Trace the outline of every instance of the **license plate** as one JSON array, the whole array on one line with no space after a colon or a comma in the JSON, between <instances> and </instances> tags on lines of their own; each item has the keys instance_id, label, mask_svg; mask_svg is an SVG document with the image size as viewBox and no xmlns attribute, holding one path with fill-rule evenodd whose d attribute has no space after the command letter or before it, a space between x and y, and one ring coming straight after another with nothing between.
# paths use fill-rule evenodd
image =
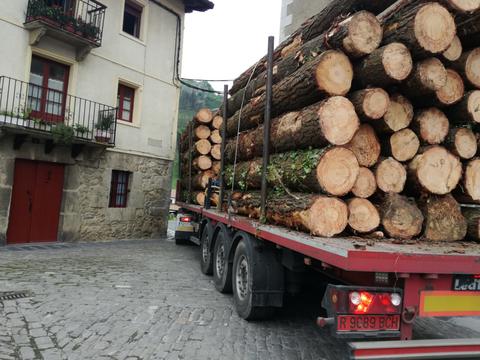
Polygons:
<instances>
[{"instance_id":1,"label":"license plate","mask_svg":"<svg viewBox=\"0 0 480 360\"><path fill-rule=\"evenodd\" d=\"M400 315L337 315L337 332L362 331L394 331L399 330L400 326Z\"/></svg>"},{"instance_id":2,"label":"license plate","mask_svg":"<svg viewBox=\"0 0 480 360\"><path fill-rule=\"evenodd\" d=\"M480 279L475 276L471 275L457 275L454 277L453 286L453 290L458 291L480 291Z\"/></svg>"}]
</instances>

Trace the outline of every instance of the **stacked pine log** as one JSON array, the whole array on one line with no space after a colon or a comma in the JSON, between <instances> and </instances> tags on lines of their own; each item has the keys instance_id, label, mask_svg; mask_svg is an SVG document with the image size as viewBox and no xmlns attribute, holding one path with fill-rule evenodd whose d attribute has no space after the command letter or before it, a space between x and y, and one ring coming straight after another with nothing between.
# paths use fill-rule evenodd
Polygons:
<instances>
[{"instance_id":1,"label":"stacked pine log","mask_svg":"<svg viewBox=\"0 0 480 360\"><path fill-rule=\"evenodd\" d=\"M334 2L302 25L294 34L275 49L272 103L271 156L267 177L270 189L265 217L268 222L326 237L371 234L400 239L421 239L433 241L455 241L467 238L480 240L480 212L474 208L480 201L480 160L477 149L480 129L480 0L447 0L430 2L418 0L343 0ZM225 183L239 192L232 195L232 206L238 214L259 218L263 141L263 119L265 107L266 57L236 78L230 93L226 120ZM467 211L461 204L474 204Z\"/></svg>"},{"instance_id":2,"label":"stacked pine log","mask_svg":"<svg viewBox=\"0 0 480 360\"><path fill-rule=\"evenodd\" d=\"M215 180L219 175L220 171L221 149L222 138L220 132L223 122L223 118L218 114L207 108L202 108L196 114L180 137L180 150L182 187L184 190L191 189L192 191L190 200L199 205L204 205L206 198L206 189L210 179ZM213 193L211 197L211 203L215 206L218 202L218 194ZM186 199L189 195L185 194L182 196Z\"/></svg>"}]
</instances>

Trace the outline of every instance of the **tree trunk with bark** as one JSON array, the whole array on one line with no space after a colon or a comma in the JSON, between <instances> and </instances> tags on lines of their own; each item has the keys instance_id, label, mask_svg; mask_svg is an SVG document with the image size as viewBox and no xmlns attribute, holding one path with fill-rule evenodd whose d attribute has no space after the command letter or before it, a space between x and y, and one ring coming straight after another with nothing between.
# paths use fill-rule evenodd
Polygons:
<instances>
[{"instance_id":1,"label":"tree trunk with bark","mask_svg":"<svg viewBox=\"0 0 480 360\"><path fill-rule=\"evenodd\" d=\"M419 96L430 95L434 93L446 85L447 77L447 72L444 66L440 60L436 58L429 58L416 63L410 76L403 85L402 89L405 94L412 98Z\"/></svg>"},{"instance_id":2,"label":"tree trunk with bark","mask_svg":"<svg viewBox=\"0 0 480 360\"><path fill-rule=\"evenodd\" d=\"M379 209L381 216L381 223L387 235L393 238L404 239L410 239L420 234L424 218L422 213L413 200L409 200L407 197L394 193L387 193L382 196L382 199L379 205Z\"/></svg>"},{"instance_id":3,"label":"tree trunk with bark","mask_svg":"<svg viewBox=\"0 0 480 360\"><path fill-rule=\"evenodd\" d=\"M341 200L337 198L317 195L313 194L293 193L294 194L280 195L270 194L267 200L266 219L271 223L285 226L292 229L306 231L315 236L331 237L341 233L346 229L348 222L348 209L346 204ZM261 198L259 192L251 192L243 195L240 199L231 202L236 213L258 219L260 216Z\"/></svg>"},{"instance_id":4,"label":"tree trunk with bark","mask_svg":"<svg viewBox=\"0 0 480 360\"><path fill-rule=\"evenodd\" d=\"M462 128L455 128L451 129L447 138L445 142L445 146L455 155L467 160L472 158L476 155L478 148L477 139L474 132L470 129L461 127Z\"/></svg>"},{"instance_id":5,"label":"tree trunk with bark","mask_svg":"<svg viewBox=\"0 0 480 360\"><path fill-rule=\"evenodd\" d=\"M380 223L380 217L379 212L377 209L369 200L361 198L354 198L347 201L348 209L349 211L348 224L351 229L354 233L369 233L375 230L379 227Z\"/></svg>"},{"instance_id":6,"label":"tree trunk with bark","mask_svg":"<svg viewBox=\"0 0 480 360\"><path fill-rule=\"evenodd\" d=\"M406 183L407 175L405 167L401 163L396 160L392 158L388 158L380 161L375 168L374 172L378 188L386 193L392 192L393 193L399 193L403 191Z\"/></svg>"},{"instance_id":7,"label":"tree trunk with bark","mask_svg":"<svg viewBox=\"0 0 480 360\"><path fill-rule=\"evenodd\" d=\"M358 161L353 153L347 149L339 147L327 147L329 148L289 152L271 156L267 177L269 185L280 191L296 191L319 192L341 197L351 191L356 181L359 171ZM233 164L226 167L226 183L230 188L233 181L235 188L244 190L261 188L262 159L255 160L236 164L234 173Z\"/></svg>"},{"instance_id":8,"label":"tree trunk with bark","mask_svg":"<svg viewBox=\"0 0 480 360\"><path fill-rule=\"evenodd\" d=\"M476 125L480 124L480 90L474 90L466 93L465 95L459 103L451 107L447 110L450 121L455 124L460 125Z\"/></svg>"},{"instance_id":9,"label":"tree trunk with bark","mask_svg":"<svg viewBox=\"0 0 480 360\"><path fill-rule=\"evenodd\" d=\"M408 128L395 132L388 140L385 144L384 149L385 155L391 156L398 161L403 162L411 160L416 155L418 151L420 146L420 142L416 134L411 130L411 129Z\"/></svg>"},{"instance_id":10,"label":"tree trunk with bark","mask_svg":"<svg viewBox=\"0 0 480 360\"><path fill-rule=\"evenodd\" d=\"M380 88L369 88L361 90L352 93L349 97L354 106L357 113L360 118L364 120L377 120L383 117L387 111L390 103L389 95L386 91Z\"/></svg>"},{"instance_id":11,"label":"tree trunk with bark","mask_svg":"<svg viewBox=\"0 0 480 360\"><path fill-rule=\"evenodd\" d=\"M365 167L360 167L359 174L355 183L352 189L352 194L359 198L368 198L374 194L377 190L377 185L375 176L373 172L369 169Z\"/></svg>"},{"instance_id":12,"label":"tree trunk with bark","mask_svg":"<svg viewBox=\"0 0 480 360\"><path fill-rule=\"evenodd\" d=\"M428 108L420 111L415 115L413 123L413 128L417 134L422 143L430 145L437 145L443 142L446 138L448 134L450 125L448 119L443 112L436 108Z\"/></svg>"},{"instance_id":13,"label":"tree trunk with bark","mask_svg":"<svg viewBox=\"0 0 480 360\"><path fill-rule=\"evenodd\" d=\"M376 164L380 155L381 149L381 145L377 136L375 132L371 126L367 124L361 124L359 129L349 143L345 145L346 148L352 151L355 155L357 159L360 166L367 167L371 167Z\"/></svg>"},{"instance_id":14,"label":"tree trunk with bark","mask_svg":"<svg viewBox=\"0 0 480 360\"><path fill-rule=\"evenodd\" d=\"M379 48L363 59L355 66L355 83L357 87L377 86L382 87L387 87L391 85L397 84L403 81L408 77L412 70L413 64L412 58L410 52L406 46L400 43L394 42Z\"/></svg>"},{"instance_id":15,"label":"tree trunk with bark","mask_svg":"<svg viewBox=\"0 0 480 360\"><path fill-rule=\"evenodd\" d=\"M359 126L359 120L351 103L344 97L333 97L297 111L288 113L272 120L270 135L271 141L271 153L279 153L295 149L305 149L311 147L323 147L331 144L342 145L351 140ZM263 151L263 125L254 129L240 133L238 139L238 151L237 160L249 160L257 156L261 156ZM226 143L225 156L227 163L233 163L237 138L232 138Z\"/></svg>"},{"instance_id":16,"label":"tree trunk with bark","mask_svg":"<svg viewBox=\"0 0 480 360\"><path fill-rule=\"evenodd\" d=\"M424 199L421 203L420 207L422 210L425 217L423 239L431 241L455 241L462 240L465 238L467 230L467 223L461 211L460 206L453 196L449 194L443 196L431 195Z\"/></svg>"},{"instance_id":17,"label":"tree trunk with bark","mask_svg":"<svg viewBox=\"0 0 480 360\"><path fill-rule=\"evenodd\" d=\"M480 242L480 209L466 208L467 209L463 209L463 214L467 222L467 236L470 240L474 240L475 241Z\"/></svg>"},{"instance_id":18,"label":"tree trunk with bark","mask_svg":"<svg viewBox=\"0 0 480 360\"><path fill-rule=\"evenodd\" d=\"M466 84L474 88L480 88L480 48L476 48L474 49L463 53L457 61L452 62L452 68L458 72L462 77Z\"/></svg>"},{"instance_id":19,"label":"tree trunk with bark","mask_svg":"<svg viewBox=\"0 0 480 360\"><path fill-rule=\"evenodd\" d=\"M446 8L439 4L434 2L428 3L414 1L400 10L392 18L387 20L384 29L384 42L389 43L397 41L405 44L412 52L417 57L425 56L442 53L447 49L452 42L456 33L456 25L453 17Z\"/></svg>"},{"instance_id":20,"label":"tree trunk with bark","mask_svg":"<svg viewBox=\"0 0 480 360\"><path fill-rule=\"evenodd\" d=\"M206 188L208 184L210 178L214 180L215 176L214 172L210 170L205 170L207 171L203 171L196 175L192 177L192 185L193 189L200 190L202 190Z\"/></svg>"},{"instance_id":21,"label":"tree trunk with bark","mask_svg":"<svg viewBox=\"0 0 480 360\"><path fill-rule=\"evenodd\" d=\"M459 183L462 173L462 167L458 157L452 154L443 147L439 146L432 146L422 150L422 153L418 155L410 162L408 167L410 184L414 186L414 191L425 191L432 194L443 195L450 193Z\"/></svg>"},{"instance_id":22,"label":"tree trunk with bark","mask_svg":"<svg viewBox=\"0 0 480 360\"><path fill-rule=\"evenodd\" d=\"M303 108L327 96L340 95L345 95L350 89L353 77L353 68L347 56L340 51L330 50L323 53L310 61L292 74L273 86L272 97L272 116L277 116L287 112ZM265 94L251 100L241 111L237 111L232 117L227 120L227 133L230 137L237 134L238 124L240 120L240 132L257 126L263 122L265 106Z\"/></svg>"},{"instance_id":23,"label":"tree trunk with bark","mask_svg":"<svg viewBox=\"0 0 480 360\"><path fill-rule=\"evenodd\" d=\"M475 47L480 46L480 12L476 12L475 14L467 14L457 15L456 19L457 29L457 35L462 43L464 48L471 48Z\"/></svg>"}]
</instances>

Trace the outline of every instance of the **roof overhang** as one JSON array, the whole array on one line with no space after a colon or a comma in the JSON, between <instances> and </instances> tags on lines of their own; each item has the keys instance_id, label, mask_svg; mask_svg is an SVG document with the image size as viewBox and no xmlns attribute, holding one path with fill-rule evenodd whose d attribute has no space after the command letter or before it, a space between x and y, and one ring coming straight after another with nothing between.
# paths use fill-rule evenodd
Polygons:
<instances>
[{"instance_id":1,"label":"roof overhang","mask_svg":"<svg viewBox=\"0 0 480 360\"><path fill-rule=\"evenodd\" d=\"M214 4L210 1L206 0L183 0L185 7L185 12L188 13L195 11L198 11L203 12L214 8Z\"/></svg>"}]
</instances>

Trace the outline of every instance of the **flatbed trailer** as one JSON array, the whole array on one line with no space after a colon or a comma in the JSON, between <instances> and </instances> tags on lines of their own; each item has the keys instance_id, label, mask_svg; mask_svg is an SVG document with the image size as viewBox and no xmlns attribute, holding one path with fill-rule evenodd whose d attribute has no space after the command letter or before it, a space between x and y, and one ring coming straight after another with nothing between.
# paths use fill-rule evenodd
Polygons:
<instances>
[{"instance_id":1,"label":"flatbed trailer","mask_svg":"<svg viewBox=\"0 0 480 360\"><path fill-rule=\"evenodd\" d=\"M262 318L272 314L270 310L283 306L282 300L285 290L284 271L298 271L303 267L312 267L320 273L328 284L322 304L329 316L316 319L319 326L330 326L337 337L357 339L394 339L402 341L352 343L352 359L379 359L480 358L480 339L456 339L437 341L411 341L414 320L419 317L466 316L480 316L480 244L467 242L440 242L398 241L390 239L369 239L353 237L333 238L314 237L308 234L272 225L265 225L256 220L195 205L179 202L182 214L187 214L200 225L191 238L201 247L202 272L213 275L216 288L223 293L233 291L235 305L240 316L246 319ZM381 294L401 294L401 302L398 311L377 311L363 314L353 313L343 306L336 306L351 300L352 294ZM240 242L248 250L243 252L248 270L240 264L237 254ZM242 301L242 292L249 302L247 311ZM376 321L374 317L381 318L381 324Z\"/></svg>"}]
</instances>

